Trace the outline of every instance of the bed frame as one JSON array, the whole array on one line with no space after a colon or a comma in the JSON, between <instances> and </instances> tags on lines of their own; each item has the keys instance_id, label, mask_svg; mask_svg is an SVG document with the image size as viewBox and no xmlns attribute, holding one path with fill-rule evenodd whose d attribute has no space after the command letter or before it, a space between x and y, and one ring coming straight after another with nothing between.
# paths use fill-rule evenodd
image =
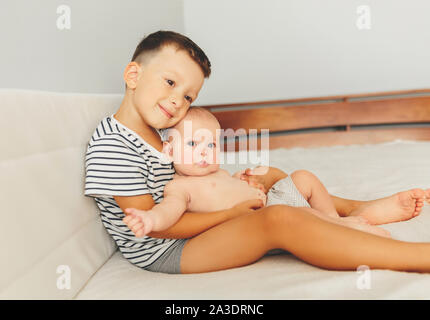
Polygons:
<instances>
[{"instance_id":1,"label":"bed frame","mask_svg":"<svg viewBox=\"0 0 430 320\"><path fill-rule=\"evenodd\" d=\"M415 90L384 92L355 95L336 96L230 104L200 106L209 109L218 119L223 129L231 128L234 133L224 134L224 141L234 139L236 148L238 150L239 137L249 136L250 129L258 129L258 149L261 148L260 137L263 129L269 129L269 149L281 148L329 146L339 145L380 143L397 139L418 140L430 141L430 89Z\"/></svg>"}]
</instances>

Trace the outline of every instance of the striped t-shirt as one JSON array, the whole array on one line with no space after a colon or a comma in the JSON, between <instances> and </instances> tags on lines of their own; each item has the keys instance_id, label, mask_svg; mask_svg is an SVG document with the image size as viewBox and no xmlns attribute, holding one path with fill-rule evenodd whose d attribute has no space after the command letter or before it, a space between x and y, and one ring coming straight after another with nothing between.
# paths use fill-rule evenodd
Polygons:
<instances>
[{"instance_id":1,"label":"striped t-shirt","mask_svg":"<svg viewBox=\"0 0 430 320\"><path fill-rule=\"evenodd\" d=\"M85 195L94 198L99 208L103 225L114 240L125 258L138 267L146 268L156 261L178 239L161 239L149 237L137 238L134 234L122 220L125 215L112 196L135 196L148 194L152 195L155 203L161 202L165 185L172 179L175 171L172 163L161 153L145 141L137 134L117 121L112 115L103 119L96 129L88 145L85 161L86 174L85 187Z\"/></svg>"}]
</instances>

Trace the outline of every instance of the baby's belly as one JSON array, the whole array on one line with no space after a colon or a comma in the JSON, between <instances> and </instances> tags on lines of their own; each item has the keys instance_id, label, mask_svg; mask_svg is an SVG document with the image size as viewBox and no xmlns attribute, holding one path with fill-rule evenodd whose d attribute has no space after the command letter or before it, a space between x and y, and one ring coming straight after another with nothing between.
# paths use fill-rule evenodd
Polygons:
<instances>
[{"instance_id":1,"label":"baby's belly","mask_svg":"<svg viewBox=\"0 0 430 320\"><path fill-rule=\"evenodd\" d=\"M190 211L199 212L209 212L229 209L238 204L248 200L261 199L264 205L266 204L266 194L259 189L251 187L244 181L238 181L238 183L224 187L221 186L199 191L198 198L196 194L193 200L192 196L189 208Z\"/></svg>"}]
</instances>

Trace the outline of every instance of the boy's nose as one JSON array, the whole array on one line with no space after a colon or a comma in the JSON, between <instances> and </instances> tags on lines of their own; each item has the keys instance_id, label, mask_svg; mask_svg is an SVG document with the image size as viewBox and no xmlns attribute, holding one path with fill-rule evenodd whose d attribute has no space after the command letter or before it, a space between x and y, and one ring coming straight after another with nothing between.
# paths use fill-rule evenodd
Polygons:
<instances>
[{"instance_id":1,"label":"boy's nose","mask_svg":"<svg viewBox=\"0 0 430 320\"><path fill-rule=\"evenodd\" d=\"M175 97L171 97L170 101L175 108L181 108L182 104L183 103L178 102L181 100L179 99L178 99Z\"/></svg>"}]
</instances>

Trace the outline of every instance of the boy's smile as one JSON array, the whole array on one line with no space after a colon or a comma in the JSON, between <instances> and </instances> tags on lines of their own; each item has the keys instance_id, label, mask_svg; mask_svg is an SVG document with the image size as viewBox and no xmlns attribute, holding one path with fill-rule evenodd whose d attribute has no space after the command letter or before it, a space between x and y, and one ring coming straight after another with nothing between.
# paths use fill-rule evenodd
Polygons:
<instances>
[{"instance_id":1,"label":"boy's smile","mask_svg":"<svg viewBox=\"0 0 430 320\"><path fill-rule=\"evenodd\" d=\"M203 84L204 76L198 64L190 58L188 53L183 50L178 50L173 46L166 46L142 61L137 77L137 85L134 91L133 100L133 104L135 109L145 123L150 126L157 129L171 127L180 121L184 116L191 104L196 98Z\"/></svg>"},{"instance_id":2,"label":"boy's smile","mask_svg":"<svg viewBox=\"0 0 430 320\"><path fill-rule=\"evenodd\" d=\"M165 108L159 104L158 107L159 105L160 109L169 119L173 117L173 114L170 112Z\"/></svg>"},{"instance_id":3,"label":"boy's smile","mask_svg":"<svg viewBox=\"0 0 430 320\"><path fill-rule=\"evenodd\" d=\"M174 126L184 117L191 104L196 99L204 81L204 75L200 67L189 55L185 50L179 50L173 45L167 45L155 52L145 54L139 63L134 61L128 64L124 73L124 78L127 84L126 95L115 117L120 122L151 142L159 143L149 137L155 134L152 128L161 129Z\"/></svg>"}]
</instances>

